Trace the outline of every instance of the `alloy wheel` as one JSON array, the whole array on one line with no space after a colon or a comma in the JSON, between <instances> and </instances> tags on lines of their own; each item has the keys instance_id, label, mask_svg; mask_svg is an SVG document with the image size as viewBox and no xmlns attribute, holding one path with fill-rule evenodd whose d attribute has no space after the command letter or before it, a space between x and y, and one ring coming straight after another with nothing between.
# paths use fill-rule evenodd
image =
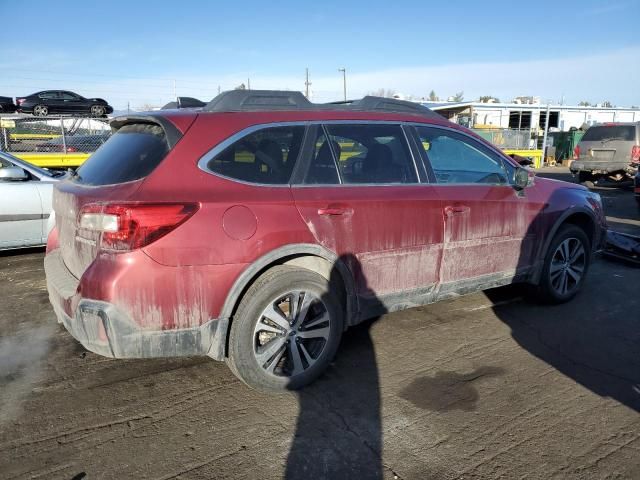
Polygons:
<instances>
[{"instance_id":1,"label":"alloy wheel","mask_svg":"<svg viewBox=\"0 0 640 480\"><path fill-rule=\"evenodd\" d=\"M46 116L48 113L48 109L46 106L42 105L36 105L33 111L34 115L39 116Z\"/></svg>"},{"instance_id":2,"label":"alloy wheel","mask_svg":"<svg viewBox=\"0 0 640 480\"><path fill-rule=\"evenodd\" d=\"M569 294L577 288L584 275L587 260L585 248L580 240L576 238L570 237L561 242L558 246L552 257L549 271L551 287L560 295L564 296Z\"/></svg>"},{"instance_id":3,"label":"alloy wheel","mask_svg":"<svg viewBox=\"0 0 640 480\"><path fill-rule=\"evenodd\" d=\"M103 107L98 105L95 105L91 107L91 114L94 116L100 116L104 115L104 109Z\"/></svg>"},{"instance_id":4,"label":"alloy wheel","mask_svg":"<svg viewBox=\"0 0 640 480\"><path fill-rule=\"evenodd\" d=\"M328 309L323 300L311 292L297 290L288 293L271 301L263 311L254 328L253 335L253 353L258 365L268 373L276 376L293 377L301 374L314 365L321 356L327 345L330 335L332 324Z\"/></svg>"}]
</instances>

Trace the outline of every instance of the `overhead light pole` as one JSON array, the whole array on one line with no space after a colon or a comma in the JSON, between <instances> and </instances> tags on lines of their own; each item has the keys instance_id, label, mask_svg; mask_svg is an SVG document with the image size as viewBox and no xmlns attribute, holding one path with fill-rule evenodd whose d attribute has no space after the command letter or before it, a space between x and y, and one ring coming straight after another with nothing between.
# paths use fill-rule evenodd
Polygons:
<instances>
[{"instance_id":1,"label":"overhead light pole","mask_svg":"<svg viewBox=\"0 0 640 480\"><path fill-rule=\"evenodd\" d=\"M347 100L347 96L346 77L346 67L345 69L344 67L337 70L340 72L342 72L343 76L343 88L344 99L345 103Z\"/></svg>"}]
</instances>

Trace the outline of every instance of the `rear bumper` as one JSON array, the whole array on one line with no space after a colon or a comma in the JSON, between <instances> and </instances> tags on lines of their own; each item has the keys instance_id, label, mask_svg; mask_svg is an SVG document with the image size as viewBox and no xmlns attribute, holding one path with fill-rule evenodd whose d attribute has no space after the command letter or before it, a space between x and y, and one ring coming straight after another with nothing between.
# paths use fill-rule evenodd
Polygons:
<instances>
[{"instance_id":1,"label":"rear bumper","mask_svg":"<svg viewBox=\"0 0 640 480\"><path fill-rule=\"evenodd\" d=\"M590 172L594 174L608 174L618 172L623 172L632 175L637 171L637 166L630 163L624 162L591 161L578 159L571 163L570 170L573 174L580 172Z\"/></svg>"},{"instance_id":2,"label":"rear bumper","mask_svg":"<svg viewBox=\"0 0 640 480\"><path fill-rule=\"evenodd\" d=\"M58 322L63 324L70 334L87 349L102 356L117 358L139 358L207 355L221 361L224 357L228 319L213 319L197 327L170 330L144 329L133 320L130 315L111 303L81 297L78 293L79 281L68 271L58 251L54 250L45 257L45 269L49 299L53 306Z\"/></svg>"}]
</instances>

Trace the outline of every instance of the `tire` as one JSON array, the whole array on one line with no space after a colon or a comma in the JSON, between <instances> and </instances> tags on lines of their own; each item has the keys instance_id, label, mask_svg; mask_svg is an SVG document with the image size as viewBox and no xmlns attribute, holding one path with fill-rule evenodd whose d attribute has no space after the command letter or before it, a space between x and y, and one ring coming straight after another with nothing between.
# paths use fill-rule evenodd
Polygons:
<instances>
[{"instance_id":1,"label":"tire","mask_svg":"<svg viewBox=\"0 0 640 480\"><path fill-rule=\"evenodd\" d=\"M47 106L38 104L39 105L34 106L33 109L33 115L36 116L47 116L49 112Z\"/></svg>"},{"instance_id":2,"label":"tire","mask_svg":"<svg viewBox=\"0 0 640 480\"><path fill-rule=\"evenodd\" d=\"M589 188L593 188L595 185L594 179L593 175L589 172L580 171L578 174L578 181L580 184L585 186Z\"/></svg>"},{"instance_id":3,"label":"tire","mask_svg":"<svg viewBox=\"0 0 640 480\"><path fill-rule=\"evenodd\" d=\"M561 227L551 242L545 257L541 276L536 293L539 300L546 303L557 304L569 301L580 291L589 269L591 258L591 243L583 229L569 224ZM565 262L565 257L567 250L569 254L569 260Z\"/></svg>"},{"instance_id":4,"label":"tire","mask_svg":"<svg viewBox=\"0 0 640 480\"><path fill-rule=\"evenodd\" d=\"M91 116L96 117L102 117L104 116L106 111L104 106L98 105L92 105L90 108L90 112Z\"/></svg>"},{"instance_id":5,"label":"tire","mask_svg":"<svg viewBox=\"0 0 640 480\"><path fill-rule=\"evenodd\" d=\"M309 270L286 266L278 266L269 270L256 280L244 295L232 322L229 339L228 365L234 374L247 385L258 390L270 392L279 392L298 389L312 382L323 373L333 358L339 345L343 329L343 317L338 291L330 286L329 281L320 275ZM291 319L291 304L299 306L300 317ZM277 319L277 323L269 318Z\"/></svg>"}]
</instances>

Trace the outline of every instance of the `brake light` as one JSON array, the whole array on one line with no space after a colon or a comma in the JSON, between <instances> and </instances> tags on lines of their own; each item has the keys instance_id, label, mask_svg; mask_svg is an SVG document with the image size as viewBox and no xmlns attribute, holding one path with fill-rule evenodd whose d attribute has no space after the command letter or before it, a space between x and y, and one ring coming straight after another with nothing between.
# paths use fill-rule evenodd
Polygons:
<instances>
[{"instance_id":1,"label":"brake light","mask_svg":"<svg viewBox=\"0 0 640 480\"><path fill-rule=\"evenodd\" d=\"M580 147L578 144L574 149L573 159L576 160L579 158L580 154Z\"/></svg>"},{"instance_id":2,"label":"brake light","mask_svg":"<svg viewBox=\"0 0 640 480\"><path fill-rule=\"evenodd\" d=\"M26 99L24 98L16 98L16 104L19 106L21 106L23 102L24 103Z\"/></svg>"},{"instance_id":3,"label":"brake light","mask_svg":"<svg viewBox=\"0 0 640 480\"><path fill-rule=\"evenodd\" d=\"M632 147L631 154L631 163L640 163L640 146L636 145Z\"/></svg>"},{"instance_id":4,"label":"brake light","mask_svg":"<svg viewBox=\"0 0 640 480\"><path fill-rule=\"evenodd\" d=\"M141 248L157 240L175 229L193 215L199 208L199 204L189 203L158 203L124 204L88 204L81 209L78 218L78 226L81 231L99 232L101 236L98 240L100 247L107 250L128 251Z\"/></svg>"},{"instance_id":5,"label":"brake light","mask_svg":"<svg viewBox=\"0 0 640 480\"><path fill-rule=\"evenodd\" d=\"M66 151L67 153L72 152L76 152L78 151L77 148L71 146L67 146L66 149Z\"/></svg>"}]
</instances>

